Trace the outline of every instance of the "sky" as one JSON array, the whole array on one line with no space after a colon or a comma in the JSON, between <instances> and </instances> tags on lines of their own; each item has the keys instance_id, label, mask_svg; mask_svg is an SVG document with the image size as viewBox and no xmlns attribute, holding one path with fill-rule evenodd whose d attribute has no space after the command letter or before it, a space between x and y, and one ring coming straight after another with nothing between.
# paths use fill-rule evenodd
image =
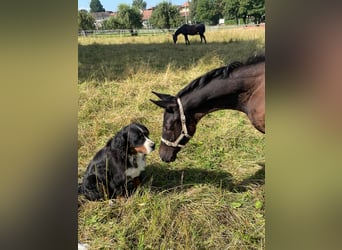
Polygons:
<instances>
[{"instance_id":1,"label":"sky","mask_svg":"<svg viewBox=\"0 0 342 250\"><path fill-rule=\"evenodd\" d=\"M100 0L100 1L102 5L105 9L107 11L117 11L117 6L122 3L130 5L132 4L133 0ZM89 10L90 0L78 0L78 9L84 9ZM147 4L147 8L153 7L166 0L144 0ZM188 0L167 0L167 2L169 2L174 5L181 5L187 1Z\"/></svg>"}]
</instances>

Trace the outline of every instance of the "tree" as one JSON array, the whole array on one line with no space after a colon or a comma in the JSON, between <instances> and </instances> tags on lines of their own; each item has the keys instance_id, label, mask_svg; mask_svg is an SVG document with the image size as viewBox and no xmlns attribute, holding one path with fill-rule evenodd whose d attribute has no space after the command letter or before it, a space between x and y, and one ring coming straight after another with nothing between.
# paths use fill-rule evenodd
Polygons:
<instances>
[{"instance_id":1,"label":"tree","mask_svg":"<svg viewBox=\"0 0 342 250\"><path fill-rule=\"evenodd\" d=\"M193 0L190 2L189 9L190 15L190 19L193 23L197 23L196 21L196 17L197 11L196 13L197 4L198 0Z\"/></svg>"},{"instance_id":2,"label":"tree","mask_svg":"<svg viewBox=\"0 0 342 250\"><path fill-rule=\"evenodd\" d=\"M163 2L159 4L158 4L153 12L151 17L150 19L150 23L155 26L155 27L165 29L163 28L169 29L172 27L176 27L180 25L182 23L182 19L176 6L173 6L171 3Z\"/></svg>"},{"instance_id":3,"label":"tree","mask_svg":"<svg viewBox=\"0 0 342 250\"><path fill-rule=\"evenodd\" d=\"M254 17L254 22L255 24L259 24L260 23L262 19L265 14L265 1L263 0L253 0L255 1L251 1L250 5L251 7L252 8L248 10L248 15Z\"/></svg>"},{"instance_id":4,"label":"tree","mask_svg":"<svg viewBox=\"0 0 342 250\"><path fill-rule=\"evenodd\" d=\"M130 29L135 28L141 28L142 26L142 15L139 10L135 7L131 7L128 5L124 4L120 4L118 7L117 20L122 24L122 28L126 28Z\"/></svg>"},{"instance_id":5,"label":"tree","mask_svg":"<svg viewBox=\"0 0 342 250\"><path fill-rule=\"evenodd\" d=\"M224 5L225 3L224 10L225 14L226 12L226 17L229 19L235 19L237 25L238 23L239 15L240 1L238 0L225 0Z\"/></svg>"},{"instance_id":6,"label":"tree","mask_svg":"<svg viewBox=\"0 0 342 250\"><path fill-rule=\"evenodd\" d=\"M216 25L219 21L219 19L223 17L223 1L221 0L199 0L197 1L196 14L196 19L202 22L203 22Z\"/></svg>"},{"instance_id":7,"label":"tree","mask_svg":"<svg viewBox=\"0 0 342 250\"><path fill-rule=\"evenodd\" d=\"M261 19L264 17L265 13L265 1L263 0L224 0L225 8L224 6L224 11L225 15L229 18L234 18L238 25L238 18L242 18L244 23L247 24L247 17L250 17L249 16L254 18L254 23L260 23Z\"/></svg>"},{"instance_id":8,"label":"tree","mask_svg":"<svg viewBox=\"0 0 342 250\"><path fill-rule=\"evenodd\" d=\"M98 12L105 12L105 10L102 5L100 1L101 0L91 0L90 3L90 11L91 13Z\"/></svg>"},{"instance_id":9,"label":"tree","mask_svg":"<svg viewBox=\"0 0 342 250\"><path fill-rule=\"evenodd\" d=\"M252 7L251 4L252 1L250 0L240 0L239 13L239 17L241 17L242 18L244 23L247 24L247 18L249 10L251 10Z\"/></svg>"},{"instance_id":10,"label":"tree","mask_svg":"<svg viewBox=\"0 0 342 250\"><path fill-rule=\"evenodd\" d=\"M84 10L79 10L78 13L78 30L91 30L95 29L95 20L88 11Z\"/></svg>"},{"instance_id":11,"label":"tree","mask_svg":"<svg viewBox=\"0 0 342 250\"><path fill-rule=\"evenodd\" d=\"M120 22L116 17L110 17L109 19L105 19L102 24L102 29L108 30L124 28L123 24L121 23Z\"/></svg>"},{"instance_id":12,"label":"tree","mask_svg":"<svg viewBox=\"0 0 342 250\"><path fill-rule=\"evenodd\" d=\"M141 0L133 0L132 7L135 7L140 10L146 10L147 3L145 1Z\"/></svg>"}]
</instances>

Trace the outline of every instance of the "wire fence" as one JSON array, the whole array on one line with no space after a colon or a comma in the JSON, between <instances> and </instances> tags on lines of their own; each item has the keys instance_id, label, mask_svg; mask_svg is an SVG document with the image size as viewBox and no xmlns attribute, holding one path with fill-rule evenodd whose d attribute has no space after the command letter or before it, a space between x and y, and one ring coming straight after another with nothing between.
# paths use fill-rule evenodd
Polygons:
<instances>
[{"instance_id":1,"label":"wire fence","mask_svg":"<svg viewBox=\"0 0 342 250\"><path fill-rule=\"evenodd\" d=\"M114 29L112 30L84 30L78 31L78 36L115 36L122 37L126 36L155 35L165 34L170 33L174 33L176 29L133 29L135 30L127 29ZM262 23L257 25L252 23L246 25L242 24L238 25L226 25L206 26L207 30L228 29L243 27L248 27L263 26L266 24Z\"/></svg>"},{"instance_id":2,"label":"wire fence","mask_svg":"<svg viewBox=\"0 0 342 250\"><path fill-rule=\"evenodd\" d=\"M104 36L108 35L113 36L121 36L119 37L128 36L147 35L156 35L168 33L173 32L176 30L174 29L139 29L135 30L125 29L114 29L112 30L83 30L78 32L79 37L80 36Z\"/></svg>"}]
</instances>

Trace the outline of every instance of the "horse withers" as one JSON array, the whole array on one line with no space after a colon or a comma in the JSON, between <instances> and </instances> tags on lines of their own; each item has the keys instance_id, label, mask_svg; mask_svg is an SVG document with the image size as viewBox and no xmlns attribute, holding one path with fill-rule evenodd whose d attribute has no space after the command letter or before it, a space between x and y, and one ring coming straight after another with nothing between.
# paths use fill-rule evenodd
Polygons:
<instances>
[{"instance_id":1,"label":"horse withers","mask_svg":"<svg viewBox=\"0 0 342 250\"><path fill-rule=\"evenodd\" d=\"M246 63L234 62L226 66L215 69L201 76L194 80L184 88L175 96L153 92L161 99L159 100L150 100L155 104L165 109L163 123L161 143L159 153L162 160L166 162L171 162L175 160L179 151L183 148L195 133L197 124L202 117L211 112L223 109L230 109L240 111L246 114L255 128L265 134L265 56L261 55L249 58Z\"/></svg>"},{"instance_id":2,"label":"horse withers","mask_svg":"<svg viewBox=\"0 0 342 250\"><path fill-rule=\"evenodd\" d=\"M190 42L188 38L188 35L195 35L199 34L200 35L201 43L202 43L203 38L205 43L206 43L206 39L204 35L205 29L205 25L203 24L199 24L191 25L185 24L176 30L176 32L172 35L173 37L174 44L176 44L178 35L181 34L185 35L184 36L186 45L190 45Z\"/></svg>"}]
</instances>

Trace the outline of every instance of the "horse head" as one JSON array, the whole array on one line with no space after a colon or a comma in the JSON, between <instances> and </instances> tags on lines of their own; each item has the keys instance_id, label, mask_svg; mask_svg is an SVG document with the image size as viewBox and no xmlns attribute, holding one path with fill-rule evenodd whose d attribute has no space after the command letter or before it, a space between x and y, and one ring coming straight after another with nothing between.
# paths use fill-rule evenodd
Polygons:
<instances>
[{"instance_id":1,"label":"horse head","mask_svg":"<svg viewBox=\"0 0 342 250\"><path fill-rule=\"evenodd\" d=\"M155 104L164 109L165 109L164 114L162 133L161 144L159 150L159 154L161 159L166 162L172 162L176 160L177 154L180 150L190 139L192 135L194 135L196 128L196 124L192 118L185 116L182 104L179 98L170 95L153 92L156 95L161 99L157 101L153 100L150 100Z\"/></svg>"},{"instance_id":2,"label":"horse head","mask_svg":"<svg viewBox=\"0 0 342 250\"><path fill-rule=\"evenodd\" d=\"M177 35L176 34L172 34L173 39L174 43L175 45L177 41Z\"/></svg>"}]
</instances>

